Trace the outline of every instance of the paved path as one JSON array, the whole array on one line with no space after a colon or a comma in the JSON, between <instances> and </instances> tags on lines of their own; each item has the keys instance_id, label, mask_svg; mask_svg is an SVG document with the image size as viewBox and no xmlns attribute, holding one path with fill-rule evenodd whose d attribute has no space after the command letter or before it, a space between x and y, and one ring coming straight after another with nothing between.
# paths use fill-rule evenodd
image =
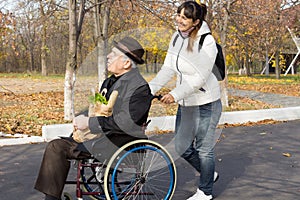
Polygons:
<instances>
[{"instance_id":1,"label":"paved path","mask_svg":"<svg viewBox=\"0 0 300 200\"><path fill-rule=\"evenodd\" d=\"M299 129L300 125L300 120L271 125L264 125L249 127L240 127L228 128L221 130L221 136L220 141L216 146L216 168L220 175L219 181L215 185L214 190L215 200L292 200L299 199L300 193L300 133ZM45 147L45 143L30 144L0 147L0 194L0 200L39 200L43 199L43 195L33 189L34 182L38 171L42 156ZM178 172L178 182L176 191L173 200L184 200L195 192L197 183L197 175L193 169L184 161L180 158L175 160ZM172 134L152 138L162 143L165 143L172 138ZM69 185L65 190L75 194L75 188ZM284 156L283 153L289 153L291 157ZM74 177L74 172L71 172L71 177Z\"/></svg>"},{"instance_id":2,"label":"paved path","mask_svg":"<svg viewBox=\"0 0 300 200\"><path fill-rule=\"evenodd\" d=\"M285 107L293 107L300 106L300 97L288 96L280 94L268 93L259 92L255 91L251 91L234 89L229 89L228 91L230 95L237 96L248 97L252 99L257 100L274 105Z\"/></svg>"}]
</instances>

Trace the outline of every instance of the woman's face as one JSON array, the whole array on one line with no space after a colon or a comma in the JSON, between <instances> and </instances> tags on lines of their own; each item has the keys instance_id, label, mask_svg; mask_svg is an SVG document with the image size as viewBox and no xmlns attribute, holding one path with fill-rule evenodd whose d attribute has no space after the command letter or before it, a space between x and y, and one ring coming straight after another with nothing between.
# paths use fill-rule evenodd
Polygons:
<instances>
[{"instance_id":1,"label":"woman's face","mask_svg":"<svg viewBox=\"0 0 300 200\"><path fill-rule=\"evenodd\" d=\"M199 22L199 20L196 20L194 23L192 18L187 18L184 14L184 9L182 9L180 13L177 14L176 18L176 22L178 26L178 30L182 32L184 32L188 30L194 26L196 26Z\"/></svg>"}]
</instances>

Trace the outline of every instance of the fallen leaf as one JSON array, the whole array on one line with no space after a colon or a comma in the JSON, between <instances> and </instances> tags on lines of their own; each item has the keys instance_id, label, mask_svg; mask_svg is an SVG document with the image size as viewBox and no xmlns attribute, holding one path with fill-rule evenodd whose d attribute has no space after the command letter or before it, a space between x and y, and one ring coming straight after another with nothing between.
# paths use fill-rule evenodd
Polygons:
<instances>
[{"instance_id":1,"label":"fallen leaf","mask_svg":"<svg viewBox=\"0 0 300 200\"><path fill-rule=\"evenodd\" d=\"M10 125L6 124L5 127L7 129L8 133L12 133L12 129L11 129Z\"/></svg>"},{"instance_id":2,"label":"fallen leaf","mask_svg":"<svg viewBox=\"0 0 300 200\"><path fill-rule=\"evenodd\" d=\"M291 154L289 153L283 153L282 155L286 157L291 157Z\"/></svg>"}]
</instances>

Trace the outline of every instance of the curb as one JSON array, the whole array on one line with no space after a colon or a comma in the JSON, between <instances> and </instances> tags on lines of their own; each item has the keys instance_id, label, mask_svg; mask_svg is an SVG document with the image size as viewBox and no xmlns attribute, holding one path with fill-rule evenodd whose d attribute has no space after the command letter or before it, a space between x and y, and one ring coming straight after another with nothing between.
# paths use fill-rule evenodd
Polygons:
<instances>
[{"instance_id":1,"label":"curb","mask_svg":"<svg viewBox=\"0 0 300 200\"><path fill-rule=\"evenodd\" d=\"M39 143L47 141L42 137L38 136L31 136L29 137L12 138L10 138L0 139L0 147L3 146L17 145L22 144Z\"/></svg>"},{"instance_id":2,"label":"curb","mask_svg":"<svg viewBox=\"0 0 300 200\"><path fill-rule=\"evenodd\" d=\"M278 121L288 121L300 119L300 106L298 107L279 108L271 109L267 109L253 110L243 111L223 112L220 119L219 123L220 125L225 124L235 124L251 122L256 122L268 119ZM160 117L150 118L151 122L147 128L148 131L161 130L174 130L175 126L175 116L168 116L164 117Z\"/></svg>"},{"instance_id":3,"label":"curb","mask_svg":"<svg viewBox=\"0 0 300 200\"><path fill-rule=\"evenodd\" d=\"M281 121L288 121L300 119L300 106L295 107L281 108L255 110L243 111L223 112L221 116L219 124L234 124L250 122L256 122L268 119L272 120ZM30 143L47 142L59 137L60 136L69 136L73 129L72 123L68 124L62 124L46 125L42 127L42 137L36 136L26 137L22 138L18 138L0 139L0 146L4 146ZM157 117L149 118L151 121L147 128L147 131L165 130L170 131L174 131L175 125L175 116L165 116L163 117Z\"/></svg>"},{"instance_id":4,"label":"curb","mask_svg":"<svg viewBox=\"0 0 300 200\"><path fill-rule=\"evenodd\" d=\"M250 122L256 122L264 120L269 119L277 121L288 121L300 119L300 106L295 107L278 108L270 109L264 109L256 110L242 111L224 112L221 117L219 124L226 124L224 123L230 124L234 124Z\"/></svg>"}]
</instances>

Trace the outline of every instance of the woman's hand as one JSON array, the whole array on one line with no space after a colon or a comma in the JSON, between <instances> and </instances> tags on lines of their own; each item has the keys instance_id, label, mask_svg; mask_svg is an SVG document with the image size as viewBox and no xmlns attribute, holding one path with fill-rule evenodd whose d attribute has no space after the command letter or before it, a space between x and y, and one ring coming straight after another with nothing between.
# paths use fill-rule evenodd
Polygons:
<instances>
[{"instance_id":1,"label":"woman's hand","mask_svg":"<svg viewBox=\"0 0 300 200\"><path fill-rule=\"evenodd\" d=\"M161 102L168 104L172 103L176 102L175 101L174 97L170 94L168 94L164 95L161 99Z\"/></svg>"}]
</instances>

